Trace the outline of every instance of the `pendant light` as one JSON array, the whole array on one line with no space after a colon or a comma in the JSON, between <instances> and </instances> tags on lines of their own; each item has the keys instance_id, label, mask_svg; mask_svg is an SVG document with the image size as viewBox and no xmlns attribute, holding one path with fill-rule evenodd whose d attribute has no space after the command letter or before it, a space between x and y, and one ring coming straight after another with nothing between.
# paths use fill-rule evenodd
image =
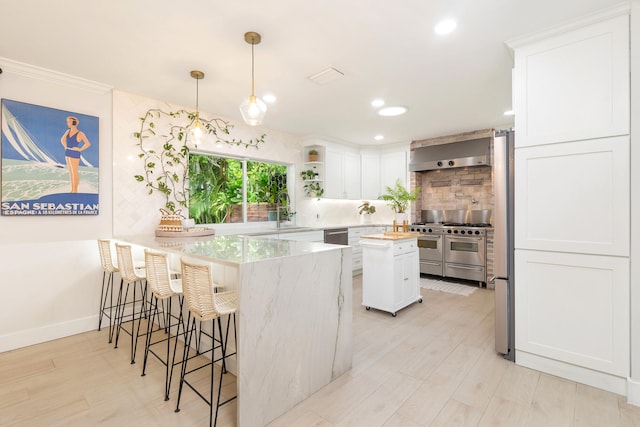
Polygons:
<instances>
[{"instance_id":1,"label":"pendant light","mask_svg":"<svg viewBox=\"0 0 640 427\"><path fill-rule=\"evenodd\" d=\"M190 72L192 78L196 79L196 103L195 122L193 127L191 128L190 133L193 138L195 143L199 143L203 135L203 131L202 126L199 120L199 80L204 78L204 73L201 71L194 70Z\"/></svg>"},{"instance_id":2,"label":"pendant light","mask_svg":"<svg viewBox=\"0 0 640 427\"><path fill-rule=\"evenodd\" d=\"M240 110L245 123L251 126L260 125L265 115L267 108L264 102L255 96L254 91L254 45L261 43L261 34L254 32L247 32L244 36L245 41L251 45L251 61L252 65L251 70L251 96L240 105Z\"/></svg>"}]
</instances>

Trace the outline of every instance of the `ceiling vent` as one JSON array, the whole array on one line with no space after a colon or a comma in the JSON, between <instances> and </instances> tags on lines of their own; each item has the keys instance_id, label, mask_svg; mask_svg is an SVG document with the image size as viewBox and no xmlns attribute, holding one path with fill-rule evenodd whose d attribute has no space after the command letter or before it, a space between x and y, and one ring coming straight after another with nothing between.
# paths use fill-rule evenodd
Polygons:
<instances>
[{"instance_id":1,"label":"ceiling vent","mask_svg":"<svg viewBox=\"0 0 640 427\"><path fill-rule=\"evenodd\" d=\"M337 69L331 66L329 66L319 72L318 72L307 77L311 81L319 85L324 85L331 82L336 80L344 76L344 73Z\"/></svg>"}]
</instances>

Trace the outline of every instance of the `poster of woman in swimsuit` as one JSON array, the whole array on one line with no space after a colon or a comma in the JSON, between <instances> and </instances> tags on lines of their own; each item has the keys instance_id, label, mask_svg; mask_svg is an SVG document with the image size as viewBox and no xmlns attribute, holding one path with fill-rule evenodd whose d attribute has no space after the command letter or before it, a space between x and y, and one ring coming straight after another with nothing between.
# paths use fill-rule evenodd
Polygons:
<instances>
[{"instance_id":1,"label":"poster of woman in swimsuit","mask_svg":"<svg viewBox=\"0 0 640 427\"><path fill-rule=\"evenodd\" d=\"M3 99L1 115L1 136L2 186L1 215L17 216L60 215L97 215L99 211L98 187L99 143L99 117Z\"/></svg>"}]
</instances>

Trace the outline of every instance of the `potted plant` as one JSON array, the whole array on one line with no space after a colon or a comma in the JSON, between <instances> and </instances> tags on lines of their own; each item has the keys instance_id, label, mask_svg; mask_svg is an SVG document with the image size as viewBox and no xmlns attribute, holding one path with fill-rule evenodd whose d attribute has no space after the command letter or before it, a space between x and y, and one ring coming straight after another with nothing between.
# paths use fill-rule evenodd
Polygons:
<instances>
[{"instance_id":1,"label":"potted plant","mask_svg":"<svg viewBox=\"0 0 640 427\"><path fill-rule=\"evenodd\" d=\"M368 215L375 213L376 209L374 205L371 205L369 201L363 201L363 202L359 207L358 205L359 213L360 214L370 214Z\"/></svg>"},{"instance_id":2,"label":"potted plant","mask_svg":"<svg viewBox=\"0 0 640 427\"><path fill-rule=\"evenodd\" d=\"M309 161L312 162L317 162L318 160L318 151L315 149L310 149L308 153Z\"/></svg>"},{"instance_id":3,"label":"potted plant","mask_svg":"<svg viewBox=\"0 0 640 427\"><path fill-rule=\"evenodd\" d=\"M316 197L319 199L323 196L324 190L318 180L319 173L314 170L315 166L314 168L301 171L300 175L304 182L303 188L306 197Z\"/></svg>"},{"instance_id":4,"label":"potted plant","mask_svg":"<svg viewBox=\"0 0 640 427\"><path fill-rule=\"evenodd\" d=\"M392 208L396 214L402 214L397 216L397 219L402 218L401 220L406 220L406 211L410 201L415 201L420 192L420 188L418 187L411 191L409 191L404 187L399 179L398 179L393 187L386 186L386 194L384 194L379 198L387 202L388 206Z\"/></svg>"},{"instance_id":5,"label":"potted plant","mask_svg":"<svg viewBox=\"0 0 640 427\"><path fill-rule=\"evenodd\" d=\"M317 179L319 173L312 169L307 169L309 170L304 170L300 172L301 178L305 181L309 181Z\"/></svg>"},{"instance_id":6,"label":"potted plant","mask_svg":"<svg viewBox=\"0 0 640 427\"><path fill-rule=\"evenodd\" d=\"M318 181L307 181L303 186L306 198L307 197L316 197L320 199L324 193L324 190Z\"/></svg>"},{"instance_id":7,"label":"potted plant","mask_svg":"<svg viewBox=\"0 0 640 427\"><path fill-rule=\"evenodd\" d=\"M364 215L361 217L363 223L372 223L371 218L372 214L376 212L376 207L373 205L368 201L363 201L363 202L359 207L358 205L359 213L360 215Z\"/></svg>"}]
</instances>

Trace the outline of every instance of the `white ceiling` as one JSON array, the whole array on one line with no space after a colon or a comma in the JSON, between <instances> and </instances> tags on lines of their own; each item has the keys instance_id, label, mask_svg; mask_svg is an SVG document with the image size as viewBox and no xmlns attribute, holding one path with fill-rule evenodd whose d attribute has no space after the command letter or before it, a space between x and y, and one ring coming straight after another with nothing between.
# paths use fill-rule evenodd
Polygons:
<instances>
[{"instance_id":1,"label":"white ceiling","mask_svg":"<svg viewBox=\"0 0 640 427\"><path fill-rule=\"evenodd\" d=\"M190 70L199 69L207 75L200 82L200 110L241 121L238 105L250 94L251 48L242 37L247 30L262 33L262 43L255 46L255 72L256 96L275 93L278 102L270 105L263 126L303 136L320 135L334 140L366 145L394 143L478 129L510 126L512 121L502 113L511 107L511 82L512 54L503 41L526 35L620 3L616 0L326 0L319 1L279 0L266 1L172 0L0 0L0 56L110 85L114 88L185 106L195 106L195 81L190 76ZM369 103L380 96L390 104L408 105L410 111L402 117L380 118ZM345 73L340 80L321 86L305 78L330 65ZM458 21L457 31L447 36L436 36L432 29L439 20L450 17ZM376 134L385 134L383 142L373 142Z\"/></svg>"}]
</instances>

